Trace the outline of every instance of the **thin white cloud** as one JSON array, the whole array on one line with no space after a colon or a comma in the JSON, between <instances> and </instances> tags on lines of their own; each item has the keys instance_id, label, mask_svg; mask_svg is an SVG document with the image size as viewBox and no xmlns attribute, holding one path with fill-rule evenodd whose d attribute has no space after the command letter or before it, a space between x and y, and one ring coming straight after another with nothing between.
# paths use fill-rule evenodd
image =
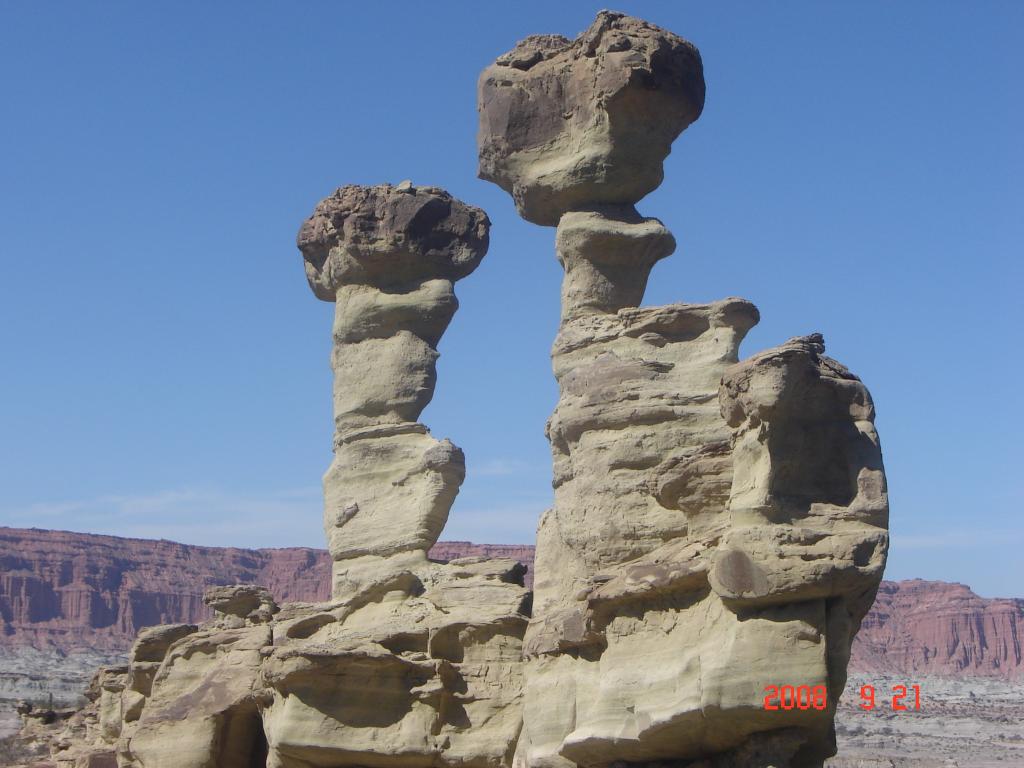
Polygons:
<instances>
[{"instance_id":1,"label":"thin white cloud","mask_svg":"<svg viewBox=\"0 0 1024 768\"><path fill-rule=\"evenodd\" d=\"M12 527L51 528L138 538L160 538L200 545L250 547L287 546L323 546L320 488L301 488L262 494L234 494L218 489L186 489L157 491L151 494L109 494L90 499L44 502L0 510L0 521Z\"/></svg>"},{"instance_id":2,"label":"thin white cloud","mask_svg":"<svg viewBox=\"0 0 1024 768\"><path fill-rule=\"evenodd\" d=\"M0 526L47 528L146 539L165 539L196 545L252 548L296 546L325 547L322 523L322 492L318 486L263 493L233 493L220 489L174 489L145 494L109 494L89 499L40 502L14 508L0 509ZM506 493L504 502L489 504L484 498L459 497L441 538L445 540L468 540L480 543L533 543L539 515L553 502L550 497L521 497L510 500Z\"/></svg>"}]
</instances>

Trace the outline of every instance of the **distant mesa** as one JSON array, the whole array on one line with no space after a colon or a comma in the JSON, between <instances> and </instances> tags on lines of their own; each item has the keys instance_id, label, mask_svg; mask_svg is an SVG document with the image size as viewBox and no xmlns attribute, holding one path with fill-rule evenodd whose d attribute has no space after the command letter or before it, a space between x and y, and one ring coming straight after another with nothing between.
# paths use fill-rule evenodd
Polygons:
<instances>
[{"instance_id":1,"label":"distant mesa","mask_svg":"<svg viewBox=\"0 0 1024 768\"><path fill-rule=\"evenodd\" d=\"M281 602L318 602L328 598L330 558L326 550L296 548L255 550L187 545L161 540L147 540L57 531L0 527L0 647L12 652L19 648L35 648L67 654L80 650L104 649L124 654L143 627L164 624L196 624L210 619L214 612L202 603L202 594L208 585L240 583L265 584ZM883 581L852 647L850 672L897 676L933 675L955 679L990 678L1024 682L1024 598L980 598L965 585L938 581L910 580L897 582ZM526 584L533 584L533 545L478 544L462 541L440 542L431 549L430 557L445 561L468 557L510 558L527 565ZM150 591L140 591L138 584L152 584Z\"/></svg>"}]
</instances>

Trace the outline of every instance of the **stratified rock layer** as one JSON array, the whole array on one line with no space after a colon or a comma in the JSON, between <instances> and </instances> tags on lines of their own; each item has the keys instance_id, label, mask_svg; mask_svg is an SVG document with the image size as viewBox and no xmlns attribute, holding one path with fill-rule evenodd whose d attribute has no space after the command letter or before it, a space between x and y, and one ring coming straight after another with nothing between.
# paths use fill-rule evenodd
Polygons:
<instances>
[{"instance_id":1,"label":"stratified rock layer","mask_svg":"<svg viewBox=\"0 0 1024 768\"><path fill-rule=\"evenodd\" d=\"M165 541L131 539L60 531L0 528L0 563L19 563L15 569L0 574L0 699L37 698L53 691L60 703L74 699L93 673L84 660L77 669L71 664L94 647L108 648L111 655L126 653L141 628L127 620L133 616L158 616L152 624L206 622L213 613L202 604L203 585L244 581L275 585L270 591L288 601L322 602L330 599L330 556L325 550L301 549L254 550L195 546ZM987 678L1013 680L1024 678L1024 598L981 598L964 585L934 581L882 581L876 599L853 643L850 671L895 676L931 675L959 679ZM467 557L506 558L522 562L528 569L524 579L527 587L532 586L534 545L494 545L442 540L429 553L430 558L445 561ZM138 594L132 584L174 573L158 593ZM112 606L113 623L90 612L75 610L94 601ZM90 597L63 603L57 598L70 583ZM685 478L694 476L684 470L667 488L685 488ZM136 609L125 609L125 621L117 611L135 601Z\"/></svg>"},{"instance_id":2,"label":"stratified rock layer","mask_svg":"<svg viewBox=\"0 0 1024 768\"><path fill-rule=\"evenodd\" d=\"M965 585L915 579L896 582L882 582L872 608L865 617L853 646L850 668L856 672L915 678L927 675L956 679L989 678L1024 682L1024 598L982 599Z\"/></svg>"},{"instance_id":3,"label":"stratified rock layer","mask_svg":"<svg viewBox=\"0 0 1024 768\"><path fill-rule=\"evenodd\" d=\"M343 187L321 202L302 226L297 239L311 287L318 297L336 303L331 364L334 371L335 457L324 478L326 537L335 564L333 594L341 598L386 567L396 571L424 560L426 552L437 540L466 471L463 453L448 440L436 441L417 419L432 397L436 380L436 346L458 306L452 284L474 270L487 250L489 222L483 211L460 202L441 189L403 183L397 186Z\"/></svg>"},{"instance_id":4,"label":"stratified rock layer","mask_svg":"<svg viewBox=\"0 0 1024 768\"><path fill-rule=\"evenodd\" d=\"M674 251L675 241L659 220L641 217L633 205L659 184L671 142L700 114L705 92L699 55L689 42L637 19L603 11L591 27L574 42L552 36L528 38L485 70L479 82L479 175L510 191L521 215L531 222L557 226L556 251L564 272L560 328L551 353L560 395L547 429L554 460L555 505L542 517L537 540L534 611L525 640L523 729L515 760L521 768L586 768L659 762L696 768L818 766L834 751L833 719L854 635L881 577L887 546L887 498L871 399L858 379L825 355L821 337L804 337L738 364L739 343L759 318L754 305L740 299L639 309L652 265ZM818 692L819 707L766 709L763 696L769 684Z\"/></svg>"},{"instance_id":5,"label":"stratified rock layer","mask_svg":"<svg viewBox=\"0 0 1024 768\"><path fill-rule=\"evenodd\" d=\"M197 624L211 619L214 611L203 603L204 590L213 585L246 583L263 585L282 602L320 602L330 599L330 553L312 548L254 549L194 546L163 540L149 540L59 531L0 527L0 649L9 655L0 657L0 699L7 689L19 691L17 650L24 647L38 649L40 653L25 655L32 672L30 688L47 691L46 682L34 673L49 658L42 653L53 650L53 663L80 679L82 674L72 662L88 653L124 654L143 628L164 624ZM528 567L524 583L532 585L533 545L479 545L468 542L440 542L428 552L430 558L444 561L472 556L518 559ZM77 696L74 682L58 683L56 675L51 681L59 698Z\"/></svg>"},{"instance_id":6,"label":"stratified rock layer","mask_svg":"<svg viewBox=\"0 0 1024 768\"><path fill-rule=\"evenodd\" d=\"M130 653L128 665L98 699L99 725L70 755L116 753L119 766L137 768L249 768L256 765L296 768L345 764L392 766L507 766L520 731L521 641L526 628L529 593L521 584L525 568L515 561L471 557L446 563L426 563L413 572L381 571L376 581L366 580L362 589L325 603L290 603L279 610L263 588L242 585L212 588L205 600L218 611L216 618L201 625L161 626L142 632Z\"/></svg>"},{"instance_id":7,"label":"stratified rock layer","mask_svg":"<svg viewBox=\"0 0 1024 768\"><path fill-rule=\"evenodd\" d=\"M516 561L471 556L438 563L426 557L441 530L464 473L463 454L447 440L435 441L416 419L434 391L436 346L456 307L452 282L473 270L486 249L488 220L483 212L459 202L439 188L401 186L344 187L320 204L297 238L315 294L336 303L332 365L335 371L335 458L325 477L325 525L332 561L332 600L278 605L268 589L247 583L208 588L203 601L217 616L202 625L165 625L143 631L132 648L127 669L99 700L101 726L83 754L105 760L115 750L120 768L304 768L352 765L403 768L487 768L509 764L520 730L521 658L530 600L522 581L526 568Z\"/></svg>"},{"instance_id":8,"label":"stratified rock layer","mask_svg":"<svg viewBox=\"0 0 1024 768\"><path fill-rule=\"evenodd\" d=\"M68 532L0 527L0 644L7 647L30 646L41 649L54 648L63 652L84 649L124 652L141 628L160 624L201 622L213 617L212 609L203 604L204 589L217 584L254 583L264 585L282 601L317 601L329 597L328 554L320 550L301 548L253 550L249 549L187 545L164 540L147 540Z\"/></svg>"}]
</instances>

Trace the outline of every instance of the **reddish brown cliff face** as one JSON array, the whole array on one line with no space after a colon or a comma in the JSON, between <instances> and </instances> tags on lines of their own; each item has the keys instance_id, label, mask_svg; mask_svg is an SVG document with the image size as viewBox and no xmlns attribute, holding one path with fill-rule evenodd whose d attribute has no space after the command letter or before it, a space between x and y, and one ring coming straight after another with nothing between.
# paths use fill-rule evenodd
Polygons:
<instances>
[{"instance_id":1,"label":"reddish brown cliff face","mask_svg":"<svg viewBox=\"0 0 1024 768\"><path fill-rule=\"evenodd\" d=\"M961 584L919 580L908 580L899 582L882 582L874 606L864 620L853 647L850 669L865 672L896 672L908 675L919 675L996 677L1011 680L1024 680L1024 599L983 599Z\"/></svg>"},{"instance_id":2,"label":"reddish brown cliff face","mask_svg":"<svg viewBox=\"0 0 1024 768\"><path fill-rule=\"evenodd\" d=\"M432 559L447 561L462 557L479 556L494 558L510 558L518 561L527 566L525 581L527 586L532 586L534 561L534 545L510 545L476 544L464 541L452 541L448 542L440 541L430 550L429 555Z\"/></svg>"},{"instance_id":3,"label":"reddish brown cliff face","mask_svg":"<svg viewBox=\"0 0 1024 768\"><path fill-rule=\"evenodd\" d=\"M191 546L163 540L156 541L47 530L0 528L0 646L30 645L39 648L125 650L140 628L162 623L197 622L211 617L201 598L206 587L217 584L256 583L267 587L279 602L328 600L330 587L330 563L327 551L301 548L255 550ZM477 545L466 542L439 543L430 556L445 560L474 555L514 557L533 567L533 547L521 545Z\"/></svg>"},{"instance_id":4,"label":"reddish brown cliff face","mask_svg":"<svg viewBox=\"0 0 1024 768\"><path fill-rule=\"evenodd\" d=\"M191 546L176 543L54 531L0 528L0 647L31 646L39 648L125 650L139 629L152 624L206 620L208 613L200 598L208 585L234 583L257 583L267 587L280 602L327 600L329 591L329 559L326 551L300 548L255 550ZM865 619L853 647L851 671L909 675L982 676L1024 681L1024 599L981 599L964 585L912 580L882 583L874 606ZM431 557L441 560L478 555L515 558L533 569L532 545L494 545L442 541L431 550Z\"/></svg>"},{"instance_id":5,"label":"reddish brown cliff face","mask_svg":"<svg viewBox=\"0 0 1024 768\"><path fill-rule=\"evenodd\" d=\"M215 584L257 582L268 587L282 600L316 600L326 598L328 565L326 552L309 549L253 550L191 546L178 543L52 531L0 528L0 644L9 645L55 646L63 650L83 646L108 650L125 649L139 628L160 623L200 621L210 617L209 610L201 603L205 587Z\"/></svg>"}]
</instances>

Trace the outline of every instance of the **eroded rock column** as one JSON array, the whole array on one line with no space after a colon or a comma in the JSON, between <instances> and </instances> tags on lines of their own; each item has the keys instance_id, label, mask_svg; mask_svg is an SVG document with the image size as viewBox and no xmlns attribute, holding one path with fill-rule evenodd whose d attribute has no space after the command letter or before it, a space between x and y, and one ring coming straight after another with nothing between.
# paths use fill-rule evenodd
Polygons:
<instances>
[{"instance_id":1,"label":"eroded rock column","mask_svg":"<svg viewBox=\"0 0 1024 768\"><path fill-rule=\"evenodd\" d=\"M371 572L377 579L385 569L397 570L425 560L426 552L437 540L465 474L464 454L448 440L436 440L417 418L432 397L436 380L437 344L458 306L452 284L474 271L487 250L489 222L483 211L458 201L441 189L404 184L371 187L345 186L321 202L297 235L310 284L317 297L336 304L331 363L334 371L335 457L324 478L325 503L324 528L333 560L333 594L338 598L359 587Z\"/></svg>"},{"instance_id":2,"label":"eroded rock column","mask_svg":"<svg viewBox=\"0 0 1024 768\"><path fill-rule=\"evenodd\" d=\"M252 768L307 768L349 765L383 768L509 768L521 730L523 643L531 601L523 582L525 568L514 560L469 557L443 562L427 559L427 550L437 539L465 471L461 452L447 440L436 441L417 419L434 392L436 346L456 308L452 283L475 269L487 247L488 220L482 211L459 202L440 189L407 184L342 188L319 204L298 235L308 278L317 296L336 303L332 365L334 369L335 457L325 477L325 527L334 561L332 598L322 603L277 603L266 589L255 585L213 585L203 598L216 617L199 625L169 625L143 630L132 650L129 667L105 674L80 722L97 724L74 759L116 760L124 768Z\"/></svg>"},{"instance_id":3,"label":"eroded rock column","mask_svg":"<svg viewBox=\"0 0 1024 768\"><path fill-rule=\"evenodd\" d=\"M639 215L635 203L659 185L672 141L703 111L704 85L700 55L692 45L671 33L622 14L604 12L574 41L558 36L530 36L486 69L479 80L480 175L508 191L526 220L556 227L556 252L563 269L561 324L551 354L560 397L546 429L553 453L555 502L538 529L534 611L525 639L524 726L515 757L520 768L590 767L655 762L700 768L816 766L834 749L831 724L853 634L882 574L887 508L880 457L862 392L812 349L802 390L773 386L772 372L792 350L774 351L738 365L739 344L759 317L752 303L734 298L708 303L639 308L652 266L675 250L674 238L659 221ZM762 698L769 684L827 689L827 705L811 711L765 711ZM843 491L820 491L840 474L847 478ZM815 411L799 416L802 396L821 404ZM804 495L795 509L787 494L797 487Z\"/></svg>"}]
</instances>

